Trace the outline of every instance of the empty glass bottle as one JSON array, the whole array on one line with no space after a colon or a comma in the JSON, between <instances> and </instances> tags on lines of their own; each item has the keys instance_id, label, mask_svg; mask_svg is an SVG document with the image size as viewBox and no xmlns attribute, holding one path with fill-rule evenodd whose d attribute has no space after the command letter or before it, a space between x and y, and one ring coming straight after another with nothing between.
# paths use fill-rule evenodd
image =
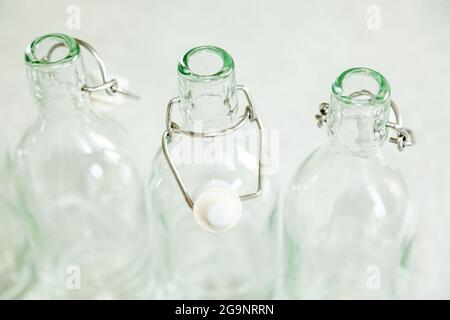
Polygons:
<instances>
[{"instance_id":1,"label":"empty glass bottle","mask_svg":"<svg viewBox=\"0 0 450 320\"><path fill-rule=\"evenodd\" d=\"M34 277L32 265L30 258L30 252L27 234L31 231L30 224L26 223L26 217L23 206L21 206L17 192L14 177L12 161L1 136L0 138L0 243L0 299L14 299L23 297L27 290L33 283Z\"/></svg>"},{"instance_id":2,"label":"empty glass bottle","mask_svg":"<svg viewBox=\"0 0 450 320\"><path fill-rule=\"evenodd\" d=\"M192 49L185 54L178 65L178 83L179 97L171 100L168 108L167 129L163 137L163 148L156 156L149 184L149 199L153 218L157 227L160 262L158 272L162 274L161 293L164 298L267 298L271 296L274 288L275 251L275 215L278 191L269 175L263 175L261 156L267 151L262 142L263 133L261 124L245 88L236 85L233 58L221 48L210 46L200 46ZM175 104L179 106L179 124L171 120L176 116L172 108ZM238 98L239 91L247 100L247 105L243 110Z\"/></svg>"},{"instance_id":3,"label":"empty glass bottle","mask_svg":"<svg viewBox=\"0 0 450 320\"><path fill-rule=\"evenodd\" d=\"M342 73L333 84L330 104L322 104L320 114L316 117L320 126L326 122L331 139L329 143L313 152L300 166L293 178L286 195L284 222L285 285L288 298L391 298L396 296L400 267L405 261L412 238L415 223L410 208L407 188L400 172L384 161L380 154L380 147L388 137L390 127L397 131L397 136L388 139L398 145L400 150L414 143L412 132L402 126L398 112L390 97L390 87L384 77L375 71L365 68L353 68ZM395 111L396 123L388 121L391 108Z\"/></svg>"},{"instance_id":4,"label":"empty glass bottle","mask_svg":"<svg viewBox=\"0 0 450 320\"><path fill-rule=\"evenodd\" d=\"M39 116L36 122L26 133L17 150L17 167L21 188L25 196L27 206L36 221L38 235L34 240L38 269L39 285L34 295L41 298L132 298L137 296L146 282L148 255L146 251L148 233L143 191L127 145L126 135L122 127L112 120L93 112L88 93L99 89L87 85L80 48L80 43L88 50L95 53L91 47L85 43L62 34L48 34L34 40L26 50L25 58L28 76L34 97L39 109ZM113 80L100 87L115 92L118 84Z\"/></svg>"}]
</instances>

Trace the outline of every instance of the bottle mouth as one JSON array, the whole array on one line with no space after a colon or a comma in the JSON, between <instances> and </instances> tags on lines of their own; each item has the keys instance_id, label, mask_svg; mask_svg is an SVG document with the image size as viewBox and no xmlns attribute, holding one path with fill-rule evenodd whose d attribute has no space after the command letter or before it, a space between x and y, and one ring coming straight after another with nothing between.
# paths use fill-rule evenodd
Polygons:
<instances>
[{"instance_id":1,"label":"bottle mouth","mask_svg":"<svg viewBox=\"0 0 450 320\"><path fill-rule=\"evenodd\" d=\"M27 65L34 66L48 66L72 61L80 54L80 48L78 42L73 38L63 34L54 33L41 36L37 38L26 48L25 55L25 61Z\"/></svg>"},{"instance_id":2,"label":"bottle mouth","mask_svg":"<svg viewBox=\"0 0 450 320\"><path fill-rule=\"evenodd\" d=\"M190 50L183 56L178 65L178 73L185 78L195 81L210 80L217 80L225 78L232 74L234 67L234 62L231 56L224 50L218 47L212 46L199 46Z\"/></svg>"},{"instance_id":3,"label":"bottle mouth","mask_svg":"<svg viewBox=\"0 0 450 320\"><path fill-rule=\"evenodd\" d=\"M390 96L390 86L384 77L378 72L368 68L359 67L346 70L336 79L332 86L333 95L341 102L348 104L364 105L381 104L388 100Z\"/></svg>"}]
</instances>

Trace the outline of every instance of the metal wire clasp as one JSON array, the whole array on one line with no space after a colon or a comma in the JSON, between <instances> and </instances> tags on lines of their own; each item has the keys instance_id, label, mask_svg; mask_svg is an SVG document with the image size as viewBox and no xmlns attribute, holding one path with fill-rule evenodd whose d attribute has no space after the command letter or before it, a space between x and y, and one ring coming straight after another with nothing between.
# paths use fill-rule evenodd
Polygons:
<instances>
[{"instance_id":1,"label":"metal wire clasp","mask_svg":"<svg viewBox=\"0 0 450 320\"><path fill-rule=\"evenodd\" d=\"M75 38L79 45L89 51L95 60L100 70L100 72L102 83L98 85L94 86L90 86L86 84L82 87L82 91L84 91L90 94L96 92L104 90L107 94L111 96L115 94L115 93L119 93L134 99L140 99L139 96L119 86L118 82L115 78L108 80L105 64L104 63L95 49L91 45L84 41L79 39ZM65 45L64 43L57 43L51 47L46 57L47 60L49 60L54 50Z\"/></svg>"},{"instance_id":2,"label":"metal wire clasp","mask_svg":"<svg viewBox=\"0 0 450 320\"><path fill-rule=\"evenodd\" d=\"M243 93L247 101L247 105L245 109L245 113L240 117L237 123L227 128L218 131L200 132L190 131L182 128L176 123L171 120L173 106L182 102L178 96L170 100L167 107L166 122L166 129L162 137L162 149L165 157L188 206L193 209L194 203L172 159L168 148L168 144L171 140L174 134L182 134L194 138L214 138L220 136L222 136L235 131L242 127L247 121L255 122L258 128L259 137L258 146L258 181L257 190L252 193L242 195L238 195L241 200L253 199L261 194L263 182L263 178L262 167L263 169L262 157L264 146L264 131L263 126L259 118L257 117L254 106L247 88L241 85L236 86L236 90Z\"/></svg>"},{"instance_id":3,"label":"metal wire clasp","mask_svg":"<svg viewBox=\"0 0 450 320\"><path fill-rule=\"evenodd\" d=\"M395 122L388 121L386 125L387 127L396 131L396 136L389 137L389 142L396 144L399 151L404 151L402 150L406 147L414 146L416 142L415 137L413 130L402 126L402 121L401 116L398 108L392 99L390 102L390 107L394 114ZM315 115L316 122L319 128L323 126L328 120L329 107L329 103L321 103L319 106L319 113ZM351 94L350 97L355 97L363 95L374 96L370 91L366 90L361 90Z\"/></svg>"}]
</instances>

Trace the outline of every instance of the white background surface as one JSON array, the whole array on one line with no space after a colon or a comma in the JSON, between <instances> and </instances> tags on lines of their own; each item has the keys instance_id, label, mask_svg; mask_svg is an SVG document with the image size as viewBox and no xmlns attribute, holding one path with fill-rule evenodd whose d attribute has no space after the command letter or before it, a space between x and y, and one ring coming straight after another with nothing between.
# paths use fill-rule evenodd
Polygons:
<instances>
[{"instance_id":1,"label":"white background surface","mask_svg":"<svg viewBox=\"0 0 450 320\"><path fill-rule=\"evenodd\" d=\"M218 1L207 0L169 1L0 1L0 124L11 146L15 145L25 129L32 123L37 111L32 102L25 74L23 56L26 45L39 35L51 32L67 33L90 43L98 50L111 74L126 77L132 89L143 97L139 102L129 101L111 108L113 115L127 127L135 145L136 155L143 179L147 179L153 155L159 146L167 101L176 95L176 67L179 58L191 47L203 44L222 46L234 56L238 82L247 85L251 91L259 114L267 128L280 129L280 164L279 179L283 188L302 160L314 149L326 141L326 131L317 129L314 117L319 103L328 100L332 82L342 71L355 66L367 66L379 71L391 84L393 98L401 110L404 123L415 130L418 142L417 146L399 154L391 143L382 147L401 168L411 190L414 208L420 217L422 225L414 254L415 269L427 270L420 294L427 297L450 297L450 258L450 226L441 218L450 215L449 125L450 117L450 1L441 0L415 1L240 1L236 0ZM81 29L70 30L67 25L69 5L77 5L81 10ZM380 30L367 28L367 8L372 5L378 6L381 14Z\"/></svg>"}]
</instances>

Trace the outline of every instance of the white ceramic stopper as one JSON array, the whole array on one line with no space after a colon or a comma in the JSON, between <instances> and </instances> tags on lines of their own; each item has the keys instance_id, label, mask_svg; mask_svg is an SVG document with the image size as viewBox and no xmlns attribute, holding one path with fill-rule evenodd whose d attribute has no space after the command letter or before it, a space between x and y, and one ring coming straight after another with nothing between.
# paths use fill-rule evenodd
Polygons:
<instances>
[{"instance_id":1,"label":"white ceramic stopper","mask_svg":"<svg viewBox=\"0 0 450 320\"><path fill-rule=\"evenodd\" d=\"M196 199L194 203L193 211L196 222L204 229L210 232L219 233L229 230L235 226L240 219L242 212L242 204L240 198L231 186L213 186L205 189Z\"/></svg>"}]
</instances>

